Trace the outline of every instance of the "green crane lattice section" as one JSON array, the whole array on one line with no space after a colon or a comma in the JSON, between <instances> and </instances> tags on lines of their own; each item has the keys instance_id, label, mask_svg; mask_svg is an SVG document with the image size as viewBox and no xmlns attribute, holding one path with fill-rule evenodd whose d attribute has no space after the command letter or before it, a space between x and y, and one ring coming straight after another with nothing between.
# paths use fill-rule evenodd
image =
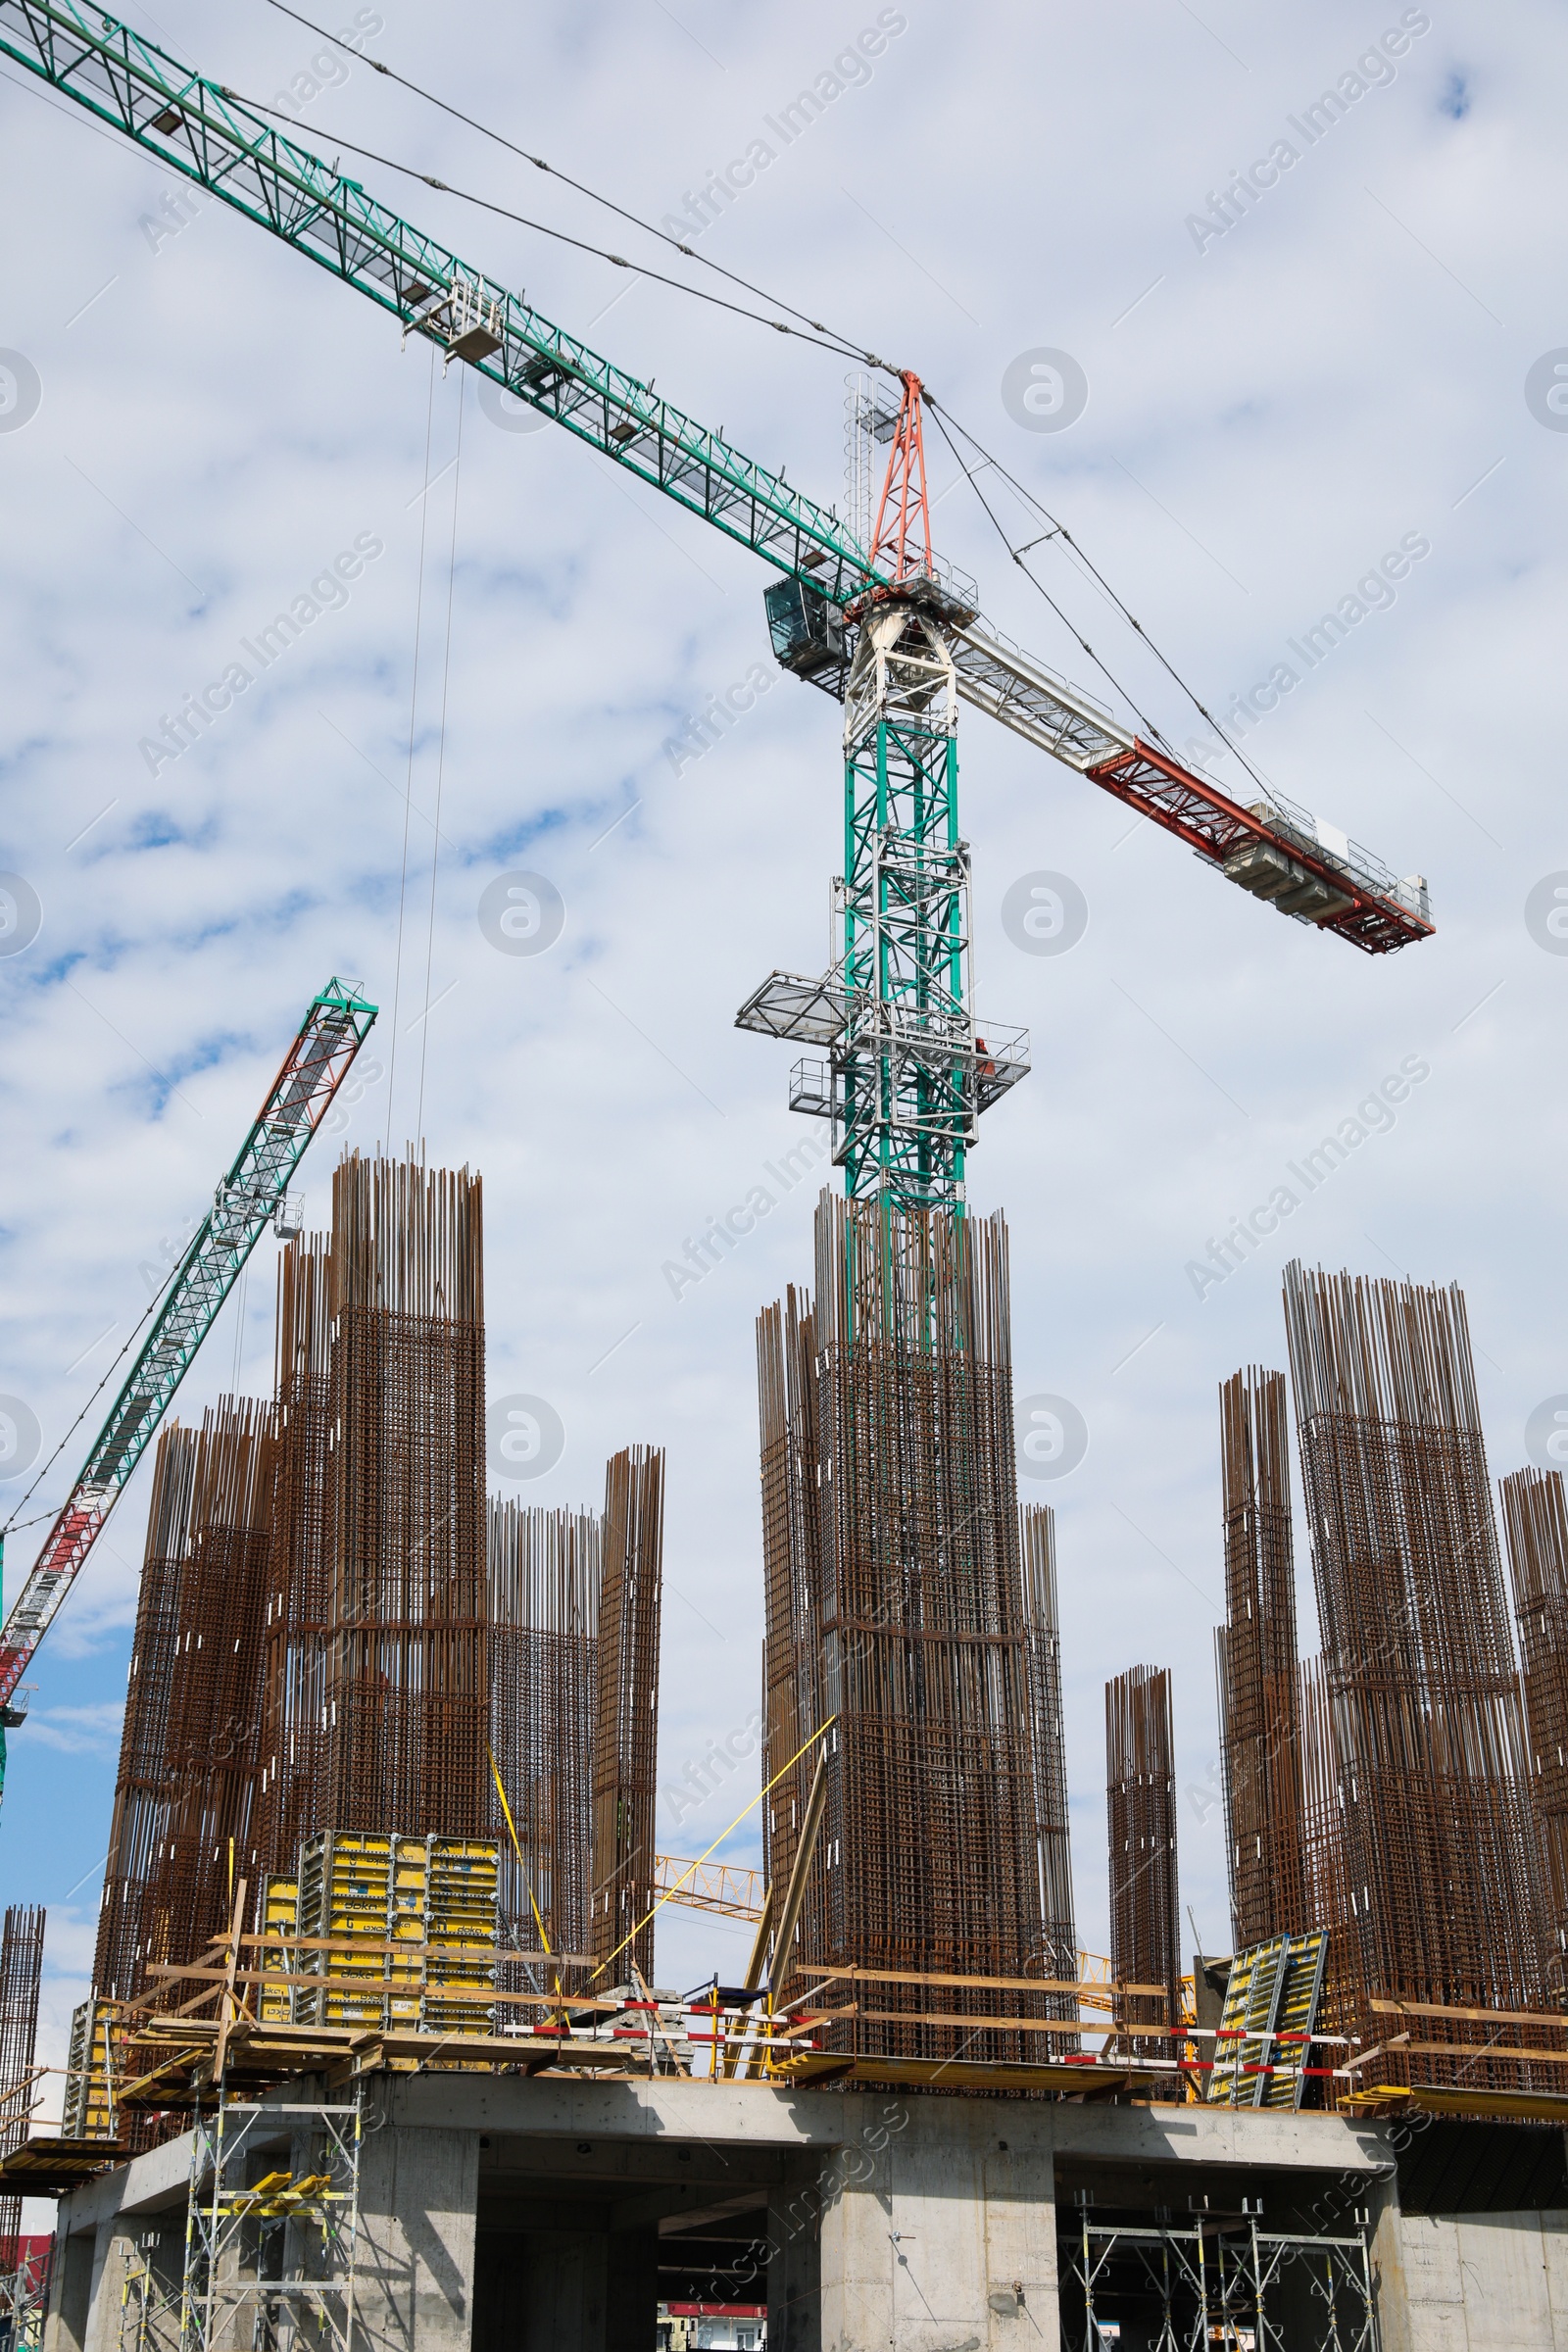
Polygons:
<instances>
[{"instance_id":1,"label":"green crane lattice section","mask_svg":"<svg viewBox=\"0 0 1568 2352\"><path fill-rule=\"evenodd\" d=\"M170 1282L166 1297L0 1634L0 1708L5 1708L100 1529L153 1437L175 1392L268 1221L278 1210L291 1177L376 1015L376 1008L335 978L315 998L259 1115L215 1195L214 1201Z\"/></svg>"}]
</instances>

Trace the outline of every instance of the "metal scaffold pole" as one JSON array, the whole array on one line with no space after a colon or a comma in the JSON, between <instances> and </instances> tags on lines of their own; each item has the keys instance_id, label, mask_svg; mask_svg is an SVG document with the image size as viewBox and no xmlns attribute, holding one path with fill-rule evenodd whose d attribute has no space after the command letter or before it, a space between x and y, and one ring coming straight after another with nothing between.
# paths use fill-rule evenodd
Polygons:
<instances>
[{"instance_id":1,"label":"metal scaffold pole","mask_svg":"<svg viewBox=\"0 0 1568 2352\"><path fill-rule=\"evenodd\" d=\"M364 2132L363 2089L349 2102L244 2102L220 2089L217 2106L198 2120L193 2134L179 2336L180 2352L230 2352L241 2342L283 2352L302 2339L320 2352L353 2352L360 2228L360 2178ZM290 2149L286 2166L271 2161L281 2120L289 2128Z\"/></svg>"}]
</instances>

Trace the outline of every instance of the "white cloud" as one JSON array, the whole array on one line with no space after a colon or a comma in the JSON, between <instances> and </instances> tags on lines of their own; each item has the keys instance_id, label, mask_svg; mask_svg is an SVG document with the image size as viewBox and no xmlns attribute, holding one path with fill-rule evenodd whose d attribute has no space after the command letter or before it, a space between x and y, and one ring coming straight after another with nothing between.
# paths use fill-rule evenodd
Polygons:
<instances>
[{"instance_id":1,"label":"white cloud","mask_svg":"<svg viewBox=\"0 0 1568 2352\"><path fill-rule=\"evenodd\" d=\"M1519 1461L1524 1414L1568 1382L1557 1196L1562 968L1524 933L1525 892L1568 858L1557 812L1564 440L1526 412L1523 374L1556 341L1563 230L1538 190L1556 166L1564 31L1554 11L1446 10L1389 86L1201 258L1183 216L1368 36L1348 10L1273 18L1219 0L1206 19L1137 0L1130 12L919 11L869 85L812 126L809 171L766 174L701 248L909 365L1057 512L1212 708L1268 671L1281 644L1404 529L1430 531L1432 560L1259 730L1257 759L1282 788L1432 885L1439 938L1383 964L1280 920L1062 769L971 716L962 740L965 826L975 843L980 1004L1034 1027L1037 1074L988 1119L971 1198L1011 1212L1017 1386L1073 1397L1092 1446L1058 1500L1080 1912L1087 1941L1104 1939L1100 1685L1139 1654L1175 1666L1180 1783L1200 1780L1215 1747L1208 1630L1221 1611L1215 1386L1240 1360L1283 1358L1274 1277L1261 1265L1198 1307L1182 1262L1367 1080L1414 1052L1434 1062L1420 1108L1293 1220L1291 1245L1330 1262L1466 1282L1497 1471ZM756 1690L760 1610L752 1315L810 1266L808 1187L791 1195L725 1272L669 1308L659 1267L777 1148L789 1056L731 1029L733 1009L766 969L823 960L827 877L843 863L836 712L789 680L677 781L661 747L703 699L766 656L758 565L562 436L466 418L434 926L427 930L452 474L419 503L427 414L437 471L454 453L459 393L369 306L218 206L153 254L139 223L167 187L145 157L0 81L0 174L14 234L0 336L39 368L43 407L0 447L7 537L0 590L0 858L40 891L44 931L0 972L6 1124L4 1388L31 1400L53 1446L146 1302L137 1268L211 1196L312 990L337 968L386 1004L373 1049L390 1060L418 526L428 507L427 584L392 1133L486 1174L490 1385L548 1396L568 1441L538 1500L593 1498L610 1449L639 1437L669 1446L669 1572L704 1615L669 1609L662 1735L671 1757L703 1752L718 1690ZM596 13L391 17L376 54L467 105L481 60L484 113L654 218L863 21L839 11L638 13L614 1ZM842 366L365 166L368 184L807 490L841 497ZM39 1713L15 1739L2 1838L42 1898L103 1850L145 1473L39 1661ZM388 547L352 598L154 782L136 742L336 548L368 529ZM314 100L307 135L329 151L336 132L513 202L514 164L375 74ZM1096 692L1105 683L1016 572L962 485L938 509L946 551L980 575L995 621ZM270 92L296 67L291 26L170 1L163 38L237 88ZM1178 743L1199 720L1054 548L1035 559L1090 642ZM1057 961L1017 956L997 917L1007 884L1044 863L1073 875L1093 907L1088 938ZM562 941L537 960L495 955L474 918L485 882L519 862L548 873L568 906ZM1091 380L1087 413L1059 437L1018 431L999 399L1007 362L1045 344L1072 352ZM1211 1941L1224 1911L1221 1830L1182 1819L1184 1886ZM241 1383L269 1379L270 1240L249 1281ZM188 1416L234 1378L232 1305L186 1384ZM529 172L528 203L576 232L600 227L560 183ZM355 1111L353 1142L385 1132L385 1081ZM1461 122L1441 101L1458 58L1473 97ZM330 1165L319 1145L304 1179L318 1213Z\"/></svg>"}]
</instances>

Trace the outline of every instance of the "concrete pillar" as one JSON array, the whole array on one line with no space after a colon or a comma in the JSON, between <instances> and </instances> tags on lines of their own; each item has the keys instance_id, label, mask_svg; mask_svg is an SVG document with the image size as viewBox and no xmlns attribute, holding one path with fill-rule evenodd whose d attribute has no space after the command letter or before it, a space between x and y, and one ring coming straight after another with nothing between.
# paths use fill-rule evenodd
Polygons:
<instances>
[{"instance_id":1,"label":"concrete pillar","mask_svg":"<svg viewBox=\"0 0 1568 2352\"><path fill-rule=\"evenodd\" d=\"M469 2352L473 2306L479 2135L471 2132L390 2124L368 2132L362 2153L356 2343L369 2352Z\"/></svg>"},{"instance_id":2,"label":"concrete pillar","mask_svg":"<svg viewBox=\"0 0 1568 2352\"><path fill-rule=\"evenodd\" d=\"M137 2224L133 2216L116 2215L100 2223L94 2236L89 2315L84 2336L84 2352L120 2352L126 2264L133 2254Z\"/></svg>"},{"instance_id":3,"label":"concrete pillar","mask_svg":"<svg viewBox=\"0 0 1568 2352\"><path fill-rule=\"evenodd\" d=\"M89 2231L68 2235L70 2221L69 2203L62 2202L53 2248L42 2342L43 2352L85 2352L94 2267L95 2235Z\"/></svg>"},{"instance_id":4,"label":"concrete pillar","mask_svg":"<svg viewBox=\"0 0 1568 2352\"><path fill-rule=\"evenodd\" d=\"M657 2222L635 2228L611 2231L608 2236L608 2264L605 2342L612 2352L657 2352L660 2236Z\"/></svg>"},{"instance_id":5,"label":"concrete pillar","mask_svg":"<svg viewBox=\"0 0 1568 2352\"><path fill-rule=\"evenodd\" d=\"M820 2232L822 2352L879 2345L901 2352L937 2352L964 2340L981 2352L1035 2352L1041 2338L1054 2346L1058 2335L1053 2139L1050 2111L968 2101L869 2095L857 2096L854 2135L825 2170L827 2195Z\"/></svg>"},{"instance_id":6,"label":"concrete pillar","mask_svg":"<svg viewBox=\"0 0 1568 2352\"><path fill-rule=\"evenodd\" d=\"M745 2289L742 2298L767 2301L767 2352L822 2352L820 2231L825 2193L813 2167L811 2178L776 2188L769 2195L767 2213L768 2261L765 2278Z\"/></svg>"},{"instance_id":7,"label":"concrete pillar","mask_svg":"<svg viewBox=\"0 0 1568 2352\"><path fill-rule=\"evenodd\" d=\"M607 2230L567 2228L545 2230L484 2230L477 2239L472 2352L619 2352L620 2339L606 2334L610 2272L607 2250L613 2241ZM627 2344L642 2342L640 2337L627 2336Z\"/></svg>"}]
</instances>

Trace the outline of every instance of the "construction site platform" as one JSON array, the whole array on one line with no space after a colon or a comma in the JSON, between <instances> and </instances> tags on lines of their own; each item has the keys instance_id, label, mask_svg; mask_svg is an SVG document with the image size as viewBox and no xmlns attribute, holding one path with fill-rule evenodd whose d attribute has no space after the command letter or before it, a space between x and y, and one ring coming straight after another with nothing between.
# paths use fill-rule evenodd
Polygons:
<instances>
[{"instance_id":1,"label":"construction site platform","mask_svg":"<svg viewBox=\"0 0 1568 2352\"><path fill-rule=\"evenodd\" d=\"M1331 2261L1349 2278L1364 2255L1375 2331L1341 2338L1392 2351L1504 2339L1476 2329L1505 2311L1507 2343L1523 2352L1568 2340L1568 2218L1561 2210L1401 2212L1399 2125L1338 2116L1041 2097L971 2097L695 2080L382 2072L330 2111L355 2117L359 2245L354 2263L355 2341L425 2352L655 2352L658 2303L706 2300L767 2305L769 2352L816 2352L857 2345L1036 2347L1082 2340L1080 2264L1137 2266L1151 2244L1206 2261L1211 2281L1224 2261L1307 2248L1285 2281L1289 2343L1317 2347L1313 2278ZM138 2265L176 2308L194 2141L184 2133L62 2197L44 2352L116 2352L130 2271ZM304 2077L234 2110L246 2117L244 2167L261 2209L271 2183L288 2184L321 2082ZM244 2288L244 2239L225 2277ZM1436 2122L1431 2130L1463 2133L1496 2127Z\"/></svg>"}]
</instances>

